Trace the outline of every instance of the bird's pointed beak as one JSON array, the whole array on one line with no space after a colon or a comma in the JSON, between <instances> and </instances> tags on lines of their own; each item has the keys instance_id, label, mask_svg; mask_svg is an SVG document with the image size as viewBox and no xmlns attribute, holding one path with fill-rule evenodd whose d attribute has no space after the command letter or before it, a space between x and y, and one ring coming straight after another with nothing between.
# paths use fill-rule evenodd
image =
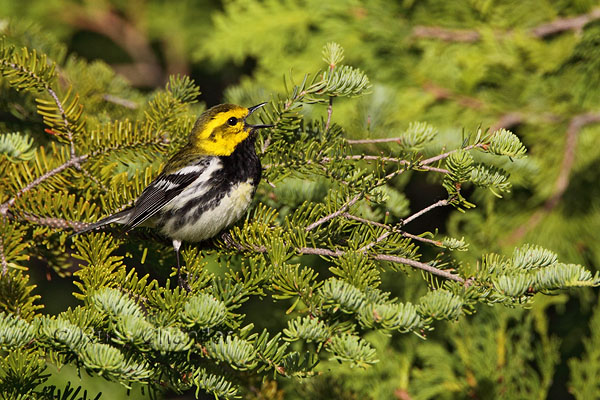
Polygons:
<instances>
[{"instance_id":1,"label":"bird's pointed beak","mask_svg":"<svg viewBox=\"0 0 600 400\"><path fill-rule=\"evenodd\" d=\"M249 107L248 110L248 114L244 120L245 124L245 126L252 129L256 129L273 127L274 125L259 124L255 125L248 124L245 120L255 111L260 108L266 105L267 103L268 102L264 102L257 105Z\"/></svg>"}]
</instances>

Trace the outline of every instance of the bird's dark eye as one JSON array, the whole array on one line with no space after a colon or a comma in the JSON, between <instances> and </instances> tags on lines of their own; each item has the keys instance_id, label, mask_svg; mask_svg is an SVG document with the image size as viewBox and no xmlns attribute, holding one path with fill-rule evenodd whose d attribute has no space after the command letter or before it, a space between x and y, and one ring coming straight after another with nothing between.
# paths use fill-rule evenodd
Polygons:
<instances>
[{"instance_id":1,"label":"bird's dark eye","mask_svg":"<svg viewBox=\"0 0 600 400\"><path fill-rule=\"evenodd\" d=\"M227 120L228 125L233 126L234 126L238 123L238 119L234 117L232 117Z\"/></svg>"}]
</instances>

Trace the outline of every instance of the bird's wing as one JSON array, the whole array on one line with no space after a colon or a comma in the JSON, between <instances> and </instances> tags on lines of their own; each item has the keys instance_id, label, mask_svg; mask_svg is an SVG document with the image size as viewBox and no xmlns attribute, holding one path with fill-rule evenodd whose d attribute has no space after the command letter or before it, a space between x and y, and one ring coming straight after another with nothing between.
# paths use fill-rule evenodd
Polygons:
<instances>
[{"instance_id":1,"label":"bird's wing","mask_svg":"<svg viewBox=\"0 0 600 400\"><path fill-rule=\"evenodd\" d=\"M204 174L210 175L212 169L208 167L215 161L208 157L202 159L195 163L181 168L170 173L162 173L151 183L144 190L136 202L131 212L130 217L126 224L127 230L131 230L153 216L158 212L168 203L178 195L193 182ZM209 176L205 178L208 180Z\"/></svg>"}]
</instances>

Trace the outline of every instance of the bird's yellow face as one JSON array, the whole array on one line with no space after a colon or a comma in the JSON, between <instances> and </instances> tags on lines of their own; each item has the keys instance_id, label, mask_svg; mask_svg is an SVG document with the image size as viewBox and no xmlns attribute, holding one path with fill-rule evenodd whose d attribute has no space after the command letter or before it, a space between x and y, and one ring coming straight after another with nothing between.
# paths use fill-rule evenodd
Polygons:
<instances>
[{"instance_id":1,"label":"bird's yellow face","mask_svg":"<svg viewBox=\"0 0 600 400\"><path fill-rule=\"evenodd\" d=\"M248 108L230 104L221 104L210 109L204 112L197 121L191 134L190 141L198 153L207 155L220 156L226 156L231 155L237 146L248 137L253 128L265 127L261 125L248 125L245 120L251 113L262 105Z\"/></svg>"}]
</instances>

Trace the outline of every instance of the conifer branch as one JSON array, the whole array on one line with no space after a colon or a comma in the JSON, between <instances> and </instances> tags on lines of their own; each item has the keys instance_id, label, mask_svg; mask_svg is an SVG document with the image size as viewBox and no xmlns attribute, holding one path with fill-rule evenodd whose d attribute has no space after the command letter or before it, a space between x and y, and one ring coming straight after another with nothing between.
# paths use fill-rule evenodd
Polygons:
<instances>
[{"instance_id":1,"label":"conifer branch","mask_svg":"<svg viewBox=\"0 0 600 400\"><path fill-rule=\"evenodd\" d=\"M70 152L71 158L75 157L75 147L73 133L70 127L70 124L66 115L63 105L55 91L51 88L50 83L34 72L25 67L3 59L4 60L0 60L0 65L6 66L16 71L29 76L39 83L40 87L47 91L47 92L53 100L59 111L66 132L70 147ZM45 60L45 55L43 59Z\"/></svg>"},{"instance_id":2,"label":"conifer branch","mask_svg":"<svg viewBox=\"0 0 600 400\"><path fill-rule=\"evenodd\" d=\"M364 224L376 226L385 229L392 229L390 226L379 222L370 220L360 217L354 215L347 212L346 212L342 214L345 218L353 220L360 222Z\"/></svg>"},{"instance_id":3,"label":"conifer branch","mask_svg":"<svg viewBox=\"0 0 600 400\"><path fill-rule=\"evenodd\" d=\"M462 277L421 262L402 257L384 254L369 254L368 256L376 260L404 264L430 273L448 279L459 282L464 283L465 281ZM341 257L347 253L341 250L334 250L326 248L310 247L297 247L294 252L303 255L316 255L324 257ZM269 250L265 245L248 247L236 242L229 236L226 235L222 237L227 245L235 248L239 251L250 251L260 253L267 253Z\"/></svg>"},{"instance_id":4,"label":"conifer branch","mask_svg":"<svg viewBox=\"0 0 600 400\"><path fill-rule=\"evenodd\" d=\"M427 207L400 221L399 226L403 226L407 224L417 218L434 209L438 207L445 206L449 204L448 200L444 199L437 202ZM368 244L362 247L359 251L364 251L368 250L385 239L392 234L396 232L392 227L382 224L388 231L379 236L375 241ZM405 232L401 232L402 235L413 239L429 243L439 246L440 242L424 238L414 235L409 234ZM367 221L373 223L375 221ZM356 219L357 217L352 218Z\"/></svg>"},{"instance_id":5,"label":"conifer branch","mask_svg":"<svg viewBox=\"0 0 600 400\"><path fill-rule=\"evenodd\" d=\"M383 254L374 254L369 256L376 260L385 261L395 263L404 264L430 273L444 278L463 283L465 282L463 278L449 272L418 261L396 256ZM339 250L333 250L322 248L313 248L304 247L296 249L298 253L308 255L317 255L327 257L340 257L346 253Z\"/></svg>"},{"instance_id":6,"label":"conifer branch","mask_svg":"<svg viewBox=\"0 0 600 400\"><path fill-rule=\"evenodd\" d=\"M451 280L465 284L465 280L461 277L444 270L439 269L430 265L421 262L406 258L396 256L381 254L378 254L371 256L373 259L395 263L405 264L410 266L450 280Z\"/></svg>"},{"instance_id":7,"label":"conifer branch","mask_svg":"<svg viewBox=\"0 0 600 400\"><path fill-rule=\"evenodd\" d=\"M11 62L4 59L0 60L0 65L7 67L19 73L23 74L27 76L37 83L36 87L40 88L49 89L49 83L44 79L33 71L28 69L23 66Z\"/></svg>"},{"instance_id":8,"label":"conifer branch","mask_svg":"<svg viewBox=\"0 0 600 400\"><path fill-rule=\"evenodd\" d=\"M444 173L449 173L448 169L427 166L431 164L446 158L454 153L461 151L468 151L477 148L484 148L486 143L477 143L461 148L452 150L427 159L413 163L408 161L390 157L381 157L370 155L354 155L346 156L347 159L364 160L378 160L390 162L396 162L403 165L414 165L416 169L421 169ZM397 137L393 138L370 139L354 141L348 140L349 143L354 144L382 143L387 142L398 142L402 139ZM330 161L330 158L324 158L325 161Z\"/></svg>"},{"instance_id":9,"label":"conifer branch","mask_svg":"<svg viewBox=\"0 0 600 400\"><path fill-rule=\"evenodd\" d=\"M16 199L23 195L25 193L34 188L46 180L56 175L69 167L76 166L80 163L88 158L88 155L82 155L70 159L64 163L57 167L47 172L34 180L21 189L11 198L2 204L0 204L0 215L6 216L10 207L15 203Z\"/></svg>"},{"instance_id":10,"label":"conifer branch","mask_svg":"<svg viewBox=\"0 0 600 400\"><path fill-rule=\"evenodd\" d=\"M79 221L73 221L60 218L52 217L43 217L39 216L29 213L22 213L23 219L31 223L42 226L46 226L55 229L72 229L77 232L85 228L91 224Z\"/></svg>"},{"instance_id":11,"label":"conifer branch","mask_svg":"<svg viewBox=\"0 0 600 400\"><path fill-rule=\"evenodd\" d=\"M427 165L438 161L444 159L453 154L460 151L468 151L472 149L479 148L484 148L486 144L482 143L478 143L476 144L470 145L463 148L455 149L444 153L437 156L432 157L419 162L419 165Z\"/></svg>"},{"instance_id":12,"label":"conifer branch","mask_svg":"<svg viewBox=\"0 0 600 400\"><path fill-rule=\"evenodd\" d=\"M442 242L437 240L430 239L419 236L402 231L402 233L401 231L402 236L426 243L431 244L437 246L442 246Z\"/></svg>"},{"instance_id":13,"label":"conifer branch","mask_svg":"<svg viewBox=\"0 0 600 400\"><path fill-rule=\"evenodd\" d=\"M353 205L361 199L363 195L362 193L359 193L350 200L344 204L341 208L334 212L323 217L306 227L307 232L332 219L337 217L341 215Z\"/></svg>"},{"instance_id":14,"label":"conifer branch","mask_svg":"<svg viewBox=\"0 0 600 400\"><path fill-rule=\"evenodd\" d=\"M70 155L71 159L75 158L76 154L73 133L70 127L70 124L67 117L62 103L53 89L48 86L46 89L54 101L59 111L67 134L67 138L69 142L70 148ZM75 166L78 166L78 163L76 163Z\"/></svg>"},{"instance_id":15,"label":"conifer branch","mask_svg":"<svg viewBox=\"0 0 600 400\"><path fill-rule=\"evenodd\" d=\"M93 175L85 168L81 166L80 165L80 170L85 176L96 184L102 191L106 193L110 192L110 189L97 178Z\"/></svg>"},{"instance_id":16,"label":"conifer branch","mask_svg":"<svg viewBox=\"0 0 600 400\"><path fill-rule=\"evenodd\" d=\"M401 221L401 225L405 225L411 222L417 218L434 209L438 207L446 206L450 203L447 199L443 199L438 201L406 218Z\"/></svg>"},{"instance_id":17,"label":"conifer branch","mask_svg":"<svg viewBox=\"0 0 600 400\"><path fill-rule=\"evenodd\" d=\"M344 159L349 160L381 161L382 162L397 163L401 165L414 166L415 169L420 169L428 171L437 172L446 174L450 172L447 169L422 165L418 162L412 163L410 161L404 160L398 158L370 155L359 154L355 155L350 155L344 156ZM335 159L328 157L324 157L320 162L330 162ZM364 143L379 143L377 142L370 142L364 141ZM394 138L390 141L397 141L397 138ZM265 167L270 167L273 165L269 165ZM387 138L382 140L387 141ZM372 140L378 140L377 138Z\"/></svg>"},{"instance_id":18,"label":"conifer branch","mask_svg":"<svg viewBox=\"0 0 600 400\"><path fill-rule=\"evenodd\" d=\"M365 144L384 143L388 143L392 142L399 143L399 145L402 141L402 138L396 137L392 138L384 138L362 139L346 139L347 143L352 144Z\"/></svg>"},{"instance_id":19,"label":"conifer branch","mask_svg":"<svg viewBox=\"0 0 600 400\"><path fill-rule=\"evenodd\" d=\"M420 237L403 231L398 231L392 227L386 226L384 227L389 230L378 237L375 241L371 242L364 246L359 249L359 251L366 251L370 249L387 238L389 236L394 233L398 232L404 237L410 238L415 240L420 241L438 246L441 244L439 241L435 241L430 239Z\"/></svg>"}]
</instances>

